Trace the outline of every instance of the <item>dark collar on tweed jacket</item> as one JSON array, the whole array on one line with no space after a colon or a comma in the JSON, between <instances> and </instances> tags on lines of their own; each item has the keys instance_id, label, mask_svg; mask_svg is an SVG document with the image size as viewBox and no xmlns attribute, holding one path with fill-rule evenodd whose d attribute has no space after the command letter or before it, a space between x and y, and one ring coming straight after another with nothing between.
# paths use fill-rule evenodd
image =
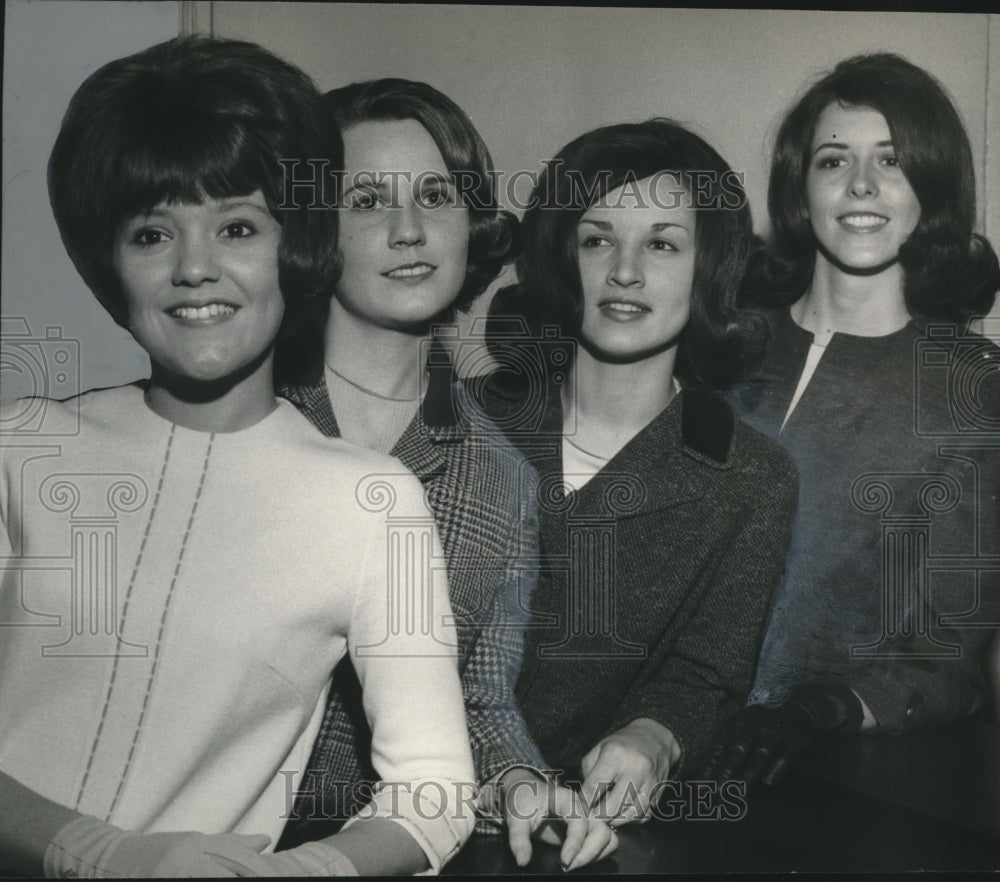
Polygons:
<instances>
[{"instance_id":1,"label":"dark collar on tweed jacket","mask_svg":"<svg viewBox=\"0 0 1000 882\"><path fill-rule=\"evenodd\" d=\"M569 516L627 519L661 512L699 499L735 465L732 443L737 422L727 402L710 392L688 388L624 446L595 476L576 491L565 490L562 453L562 408L558 383L538 383L532 396L524 386L511 385L511 376L498 373L466 382L466 387L474 398L530 460L539 473L539 497L543 505L554 505L559 517L542 518L543 544L550 548L558 548L566 526L561 521Z\"/></svg>"},{"instance_id":2,"label":"dark collar on tweed jacket","mask_svg":"<svg viewBox=\"0 0 1000 882\"><path fill-rule=\"evenodd\" d=\"M735 424L735 416L728 403L721 397L710 391L694 388L684 390L681 403L681 437L685 453L709 465L719 468L727 468ZM502 421L506 417L512 418L519 413L531 414L533 409L524 406L526 395L523 385L510 383L501 372L466 381L474 399L483 403L484 409L493 416L498 416L502 425L509 425L510 420ZM538 415L537 425L532 429L540 436L556 436L562 432L562 409L558 383L547 383L545 391L544 411ZM657 437L669 421L667 410L647 428Z\"/></svg>"},{"instance_id":3,"label":"dark collar on tweed jacket","mask_svg":"<svg viewBox=\"0 0 1000 882\"><path fill-rule=\"evenodd\" d=\"M728 459L735 425L735 415L726 401L720 397L704 390L692 389L684 392L682 416L682 438L686 451L697 454L718 465L725 465Z\"/></svg>"}]
</instances>

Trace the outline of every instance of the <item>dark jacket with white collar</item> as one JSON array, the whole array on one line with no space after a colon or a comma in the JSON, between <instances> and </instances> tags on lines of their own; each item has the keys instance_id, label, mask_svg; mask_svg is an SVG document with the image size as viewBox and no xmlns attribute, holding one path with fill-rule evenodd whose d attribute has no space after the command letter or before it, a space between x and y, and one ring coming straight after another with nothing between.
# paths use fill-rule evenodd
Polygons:
<instances>
[{"instance_id":1,"label":"dark jacket with white collar","mask_svg":"<svg viewBox=\"0 0 1000 882\"><path fill-rule=\"evenodd\" d=\"M796 475L789 456L776 444L740 422L723 399L701 391L684 391L578 491L562 492L562 411L558 387L553 382L533 396L505 385L499 373L477 384L474 392L487 412L538 469L540 476L540 525L545 566L534 599L517 696L531 733L551 767L575 772L582 757L602 738L637 718L650 717L671 730L683 752L675 775L691 769L728 715L743 705L751 683L770 600L780 578L796 501Z\"/></svg>"}]
</instances>

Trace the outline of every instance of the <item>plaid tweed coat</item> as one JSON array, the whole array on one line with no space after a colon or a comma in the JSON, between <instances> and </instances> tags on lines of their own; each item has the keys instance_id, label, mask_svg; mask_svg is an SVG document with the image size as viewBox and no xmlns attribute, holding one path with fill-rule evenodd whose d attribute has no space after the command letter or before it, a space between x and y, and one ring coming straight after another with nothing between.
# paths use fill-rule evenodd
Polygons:
<instances>
[{"instance_id":1,"label":"plaid tweed coat","mask_svg":"<svg viewBox=\"0 0 1000 882\"><path fill-rule=\"evenodd\" d=\"M471 400L455 374L445 348L435 343L428 354L429 385L420 409L390 453L422 481L446 557L450 596L459 642L459 665L468 725L478 781L482 782L513 765L543 766L544 760L529 736L513 695L523 652L523 629L537 577L537 472ZM363 714L360 683L348 656L335 671L327 709L292 820L343 819L366 802L377 776L370 762L371 731ZM327 436L340 436L320 364L309 382L280 385L278 390Z\"/></svg>"}]
</instances>

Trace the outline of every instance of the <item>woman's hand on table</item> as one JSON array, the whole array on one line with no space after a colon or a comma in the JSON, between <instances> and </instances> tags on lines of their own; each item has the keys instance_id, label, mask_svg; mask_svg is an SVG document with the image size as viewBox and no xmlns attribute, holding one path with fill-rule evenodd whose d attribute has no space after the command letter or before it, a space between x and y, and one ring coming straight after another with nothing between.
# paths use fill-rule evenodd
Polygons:
<instances>
[{"instance_id":1,"label":"woman's hand on table","mask_svg":"<svg viewBox=\"0 0 1000 882\"><path fill-rule=\"evenodd\" d=\"M680 757L680 748L669 729L649 718L639 718L604 738L582 758L581 769L584 776L581 792L588 805L613 826L633 822L642 822L649 819L651 798L657 785L668 778L671 769Z\"/></svg>"},{"instance_id":2,"label":"woman's hand on table","mask_svg":"<svg viewBox=\"0 0 1000 882\"><path fill-rule=\"evenodd\" d=\"M532 854L532 837L556 845L561 843L560 862L564 870L575 869L607 856L617 848L617 837L613 830L589 808L579 793L567 787L546 779L524 766L506 771L500 778L501 809L508 831L508 842L518 866L527 866Z\"/></svg>"}]
</instances>

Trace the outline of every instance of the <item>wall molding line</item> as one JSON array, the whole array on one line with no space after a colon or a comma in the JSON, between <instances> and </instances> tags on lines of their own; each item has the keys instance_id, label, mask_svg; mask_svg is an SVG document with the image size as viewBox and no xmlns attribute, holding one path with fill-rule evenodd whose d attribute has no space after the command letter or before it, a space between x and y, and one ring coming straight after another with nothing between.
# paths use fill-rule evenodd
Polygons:
<instances>
[{"instance_id":1,"label":"wall molding line","mask_svg":"<svg viewBox=\"0 0 1000 882\"><path fill-rule=\"evenodd\" d=\"M210 36L214 35L214 26L213 3L209 0L179 0L179 36L186 36L200 34Z\"/></svg>"}]
</instances>

